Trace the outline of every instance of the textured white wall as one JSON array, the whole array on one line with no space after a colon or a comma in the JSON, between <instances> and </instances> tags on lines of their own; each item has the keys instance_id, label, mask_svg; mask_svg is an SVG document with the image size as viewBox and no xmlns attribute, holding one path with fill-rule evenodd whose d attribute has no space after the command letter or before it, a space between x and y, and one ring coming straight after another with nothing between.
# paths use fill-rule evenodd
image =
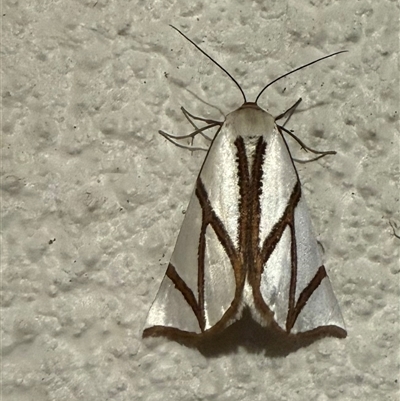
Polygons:
<instances>
[{"instance_id":1,"label":"textured white wall","mask_svg":"<svg viewBox=\"0 0 400 401\"><path fill-rule=\"evenodd\" d=\"M388 220L400 224L399 204L398 61L398 9L396 1L366 2L294 1L214 2L91 0L42 2L5 0L2 11L3 30L2 59L3 130L1 182L2 196L2 401L127 400L247 400L258 401L397 400L399 396L399 239L393 236ZM141 329L168 262L203 154L194 154L172 146L156 133L161 128L179 134L191 131L180 112L181 104L195 114L217 118L241 105L240 93L222 73L167 25L176 24L236 76L251 100L265 83L298 65L337 50L346 49L350 52L296 74L272 87L262 98L261 105L276 116L301 96L303 103L288 125L311 147L337 150L338 155L298 167L318 237L325 250L326 265L347 324L349 338L342 340L327 338L282 356L271 346L252 348L251 335L246 344L205 353L164 339L141 340Z\"/></svg>"}]
</instances>

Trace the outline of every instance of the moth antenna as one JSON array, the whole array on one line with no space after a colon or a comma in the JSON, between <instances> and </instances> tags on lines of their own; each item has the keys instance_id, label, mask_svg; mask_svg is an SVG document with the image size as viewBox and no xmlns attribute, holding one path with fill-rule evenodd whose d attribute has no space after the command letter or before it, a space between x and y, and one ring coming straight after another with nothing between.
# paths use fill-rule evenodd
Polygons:
<instances>
[{"instance_id":1,"label":"moth antenna","mask_svg":"<svg viewBox=\"0 0 400 401\"><path fill-rule=\"evenodd\" d=\"M245 95L242 89L239 84L228 71L204 51L195 43L182 32L177 28L172 25L169 25L174 29L193 45L203 54L216 65L232 80L239 89L246 104L247 100Z\"/></svg>"},{"instance_id":2,"label":"moth antenna","mask_svg":"<svg viewBox=\"0 0 400 401\"><path fill-rule=\"evenodd\" d=\"M257 102L260 97L267 88L279 80L291 74L318 62L328 58L332 57L341 53L349 52L346 50L343 51L339 51L326 56L322 57L311 62L301 66L277 78L271 82L266 85L260 92L257 97L255 101L256 104Z\"/></svg>"}]
</instances>

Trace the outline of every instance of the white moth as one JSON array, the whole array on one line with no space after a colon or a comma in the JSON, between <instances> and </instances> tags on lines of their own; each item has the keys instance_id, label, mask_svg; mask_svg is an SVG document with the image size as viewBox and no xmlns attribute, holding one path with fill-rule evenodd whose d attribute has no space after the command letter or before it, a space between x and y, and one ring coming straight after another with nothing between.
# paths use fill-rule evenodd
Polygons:
<instances>
[{"instance_id":1,"label":"white moth","mask_svg":"<svg viewBox=\"0 0 400 401\"><path fill-rule=\"evenodd\" d=\"M227 115L224 122L204 120L209 125L193 132L192 137L210 127L219 126L200 171L167 271L147 317L143 337L164 335L172 338L182 336L203 337L220 331L241 317L243 308L248 306L255 321L289 335L307 333L346 337L345 325L328 277L320 257L309 214L303 195L298 174L283 134L286 129L276 124L287 112L275 118L257 105L257 100L266 88L276 81L271 82L260 93L255 102L247 102L243 91L230 74L180 31L173 27L223 70L238 86L244 98L244 105ZM334 56L331 54L288 73L278 79L325 58ZM176 137L161 132L168 140ZM289 109L292 113L299 102ZM324 155L334 152L315 152ZM184 111L186 116L195 117Z\"/></svg>"}]
</instances>

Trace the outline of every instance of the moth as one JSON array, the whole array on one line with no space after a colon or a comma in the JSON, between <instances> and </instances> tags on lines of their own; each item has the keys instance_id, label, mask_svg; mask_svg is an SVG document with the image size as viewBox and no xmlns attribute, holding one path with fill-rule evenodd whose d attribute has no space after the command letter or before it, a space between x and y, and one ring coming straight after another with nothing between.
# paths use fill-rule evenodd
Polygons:
<instances>
[{"instance_id":1,"label":"moth","mask_svg":"<svg viewBox=\"0 0 400 401\"><path fill-rule=\"evenodd\" d=\"M342 51L326 56L295 69L266 85L253 102L248 102L241 87L228 72L178 29L173 27L227 74L239 88L244 99L243 105L226 116L225 121L221 122L195 117L183 109L185 114L196 128L192 119L204 121L207 126L195 130L190 136L194 136L212 127L218 127L198 176L168 268L148 315L143 336L192 337L199 338L219 332L240 318L244 307L248 307L254 320L288 335L296 335L300 333L324 334L343 338L347 335L342 315L320 256L298 174L283 133L294 135L276 122L292 113L302 99L280 116L274 117L256 104L264 90L277 81L290 74ZM320 154L317 158L336 152L319 152L305 146L298 138L293 137L306 149ZM181 138L159 131L169 140Z\"/></svg>"}]
</instances>

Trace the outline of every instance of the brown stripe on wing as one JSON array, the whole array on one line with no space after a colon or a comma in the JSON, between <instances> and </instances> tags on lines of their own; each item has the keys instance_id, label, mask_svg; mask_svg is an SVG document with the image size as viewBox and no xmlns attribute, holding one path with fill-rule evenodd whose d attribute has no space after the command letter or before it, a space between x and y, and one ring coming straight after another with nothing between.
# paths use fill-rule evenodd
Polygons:
<instances>
[{"instance_id":1,"label":"brown stripe on wing","mask_svg":"<svg viewBox=\"0 0 400 401\"><path fill-rule=\"evenodd\" d=\"M202 212L202 223L199 241L198 264L198 282L199 310L203 321L205 322L205 269L206 239L206 232L208 225L211 225L220 243L224 249L230 261L236 281L235 295L230 307L224 314L223 318L214 326L224 326L229 319L237 312L244 283L245 276L241 270L241 265L238 253L224 225L211 206L207 192L200 176L197 181L195 193L199 201ZM215 284L220 286L220 283Z\"/></svg>"},{"instance_id":2,"label":"brown stripe on wing","mask_svg":"<svg viewBox=\"0 0 400 401\"><path fill-rule=\"evenodd\" d=\"M199 176L197 181L196 190L196 196L198 197L200 205L203 211L203 223L201 228L205 230L207 225L211 225L219 240L230 260L232 265L232 267L237 259L237 252L233 243L223 224L218 216L217 216L210 203L207 192L202 181Z\"/></svg>"},{"instance_id":3,"label":"brown stripe on wing","mask_svg":"<svg viewBox=\"0 0 400 401\"><path fill-rule=\"evenodd\" d=\"M294 213L301 196L301 186L298 180L294 187L285 210L281 217L272 229L270 233L264 241L262 245L254 255L255 263L255 267L249 276L249 282L253 289L254 302L257 308L269 322L273 315L273 313L263 298L260 290L261 278L265 266L276 246L280 240L286 227L289 226L291 231L291 273L289 293L289 300L288 315L294 307L294 297L296 285L297 271L297 254L296 243L294 235ZM260 182L253 184L258 187L262 186L261 181L262 177L259 177ZM258 231L260 223L258 221Z\"/></svg>"},{"instance_id":4,"label":"brown stripe on wing","mask_svg":"<svg viewBox=\"0 0 400 401\"><path fill-rule=\"evenodd\" d=\"M243 273L248 275L249 282L255 281L253 277L258 270L258 266L257 256L259 253L258 242L259 244L259 233L261 214L260 198L262 191L262 179L263 171L262 167L265 155L267 144L263 137L259 137L255 146L254 156L251 162L251 171L249 168L249 160L248 162L244 141L242 137L238 137L234 143L237 148L238 172L239 178L238 182L240 190L239 219L239 249L241 257Z\"/></svg>"},{"instance_id":5,"label":"brown stripe on wing","mask_svg":"<svg viewBox=\"0 0 400 401\"><path fill-rule=\"evenodd\" d=\"M260 137L257 144L252 169L252 183L248 195L251 200L250 202L252 209L252 216L250 229L252 241L252 255L257 255L259 250L259 236L260 232L261 210L260 199L263 188L263 166L267 145L263 137Z\"/></svg>"},{"instance_id":6,"label":"brown stripe on wing","mask_svg":"<svg viewBox=\"0 0 400 401\"><path fill-rule=\"evenodd\" d=\"M320 266L317 272L313 278L308 285L304 289L301 293L295 306L289 308L288 316L286 323L286 329L289 334L294 325L301 311L313 293L318 287L321 283L324 278L327 277L327 274L324 266ZM293 296L293 304L294 302L294 294Z\"/></svg>"},{"instance_id":7,"label":"brown stripe on wing","mask_svg":"<svg viewBox=\"0 0 400 401\"><path fill-rule=\"evenodd\" d=\"M294 226L294 212L297 205L300 199L301 195L301 186L298 180L295 186L290 197L286 208L282 216L272 229L271 232L265 240L261 248L261 258L263 267L268 260L273 251L280 240L283 233L288 224L293 230ZM262 271L259 273L262 274Z\"/></svg>"},{"instance_id":8,"label":"brown stripe on wing","mask_svg":"<svg viewBox=\"0 0 400 401\"><path fill-rule=\"evenodd\" d=\"M198 321L200 328L202 332L204 331L205 323L204 315L201 308L194 295L191 289L187 285L184 280L180 277L176 270L174 266L170 263L167 269L166 276L168 276L175 286L181 293L185 299L192 309ZM176 311L176 313L180 313L180 311Z\"/></svg>"},{"instance_id":9,"label":"brown stripe on wing","mask_svg":"<svg viewBox=\"0 0 400 401\"><path fill-rule=\"evenodd\" d=\"M248 194L250 182L248 163L244 141L242 137L238 136L234 143L237 149L236 159L238 170L239 201L238 208L239 212L238 227L238 236L239 252L242 256L241 261L243 266L243 254L249 247L249 242L251 239L249 236L248 225L251 218L251 206Z\"/></svg>"}]
</instances>

